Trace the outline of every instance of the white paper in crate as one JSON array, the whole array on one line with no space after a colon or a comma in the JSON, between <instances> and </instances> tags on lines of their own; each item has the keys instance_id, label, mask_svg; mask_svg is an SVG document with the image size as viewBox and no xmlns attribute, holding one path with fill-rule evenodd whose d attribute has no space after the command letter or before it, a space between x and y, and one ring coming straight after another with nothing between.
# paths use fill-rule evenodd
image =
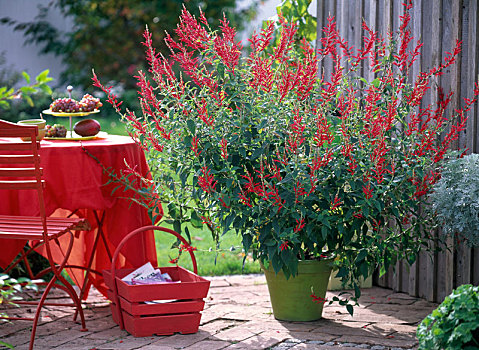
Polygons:
<instances>
[{"instance_id":1,"label":"white paper in crate","mask_svg":"<svg viewBox=\"0 0 479 350\"><path fill-rule=\"evenodd\" d=\"M140 267L135 270L123 278L121 279L125 282L131 284L149 284L169 282L173 282L170 276L166 273L161 273L161 269L155 269L149 261L147 263Z\"/></svg>"}]
</instances>

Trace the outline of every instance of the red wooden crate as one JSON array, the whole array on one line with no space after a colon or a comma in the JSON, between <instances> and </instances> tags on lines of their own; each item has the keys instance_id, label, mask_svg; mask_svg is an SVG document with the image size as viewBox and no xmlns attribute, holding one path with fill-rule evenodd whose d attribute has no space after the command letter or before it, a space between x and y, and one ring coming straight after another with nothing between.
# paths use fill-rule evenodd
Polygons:
<instances>
[{"instance_id":1,"label":"red wooden crate","mask_svg":"<svg viewBox=\"0 0 479 350\"><path fill-rule=\"evenodd\" d=\"M184 244L189 245L184 239L173 231L164 228L153 226L148 226L134 231L124 238L115 252L112 263L112 269L103 271L104 280L108 288L108 298L112 301L111 308L113 319L120 327L135 336L168 335L177 332L185 334L197 332L199 325L204 304L203 298L207 296L210 282L196 274L197 268L193 252L190 250L195 273L178 266L170 267L160 267L162 273L168 273L174 281L182 281L178 283L167 283L136 285L132 285L120 280L135 269L122 269L116 270L114 266L119 252L124 243L132 236L148 230L159 230L171 233L180 238ZM168 302L151 304L144 302L163 299Z\"/></svg>"}]
</instances>

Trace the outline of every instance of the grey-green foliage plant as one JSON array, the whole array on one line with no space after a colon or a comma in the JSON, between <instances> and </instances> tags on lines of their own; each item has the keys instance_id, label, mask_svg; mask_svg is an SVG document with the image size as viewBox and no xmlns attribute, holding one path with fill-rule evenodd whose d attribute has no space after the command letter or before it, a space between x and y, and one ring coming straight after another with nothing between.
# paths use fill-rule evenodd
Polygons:
<instances>
[{"instance_id":1,"label":"grey-green foliage plant","mask_svg":"<svg viewBox=\"0 0 479 350\"><path fill-rule=\"evenodd\" d=\"M457 234L459 239L463 239L470 246L479 246L479 154L471 154L461 158L452 160L447 163L443 170L441 178L434 186L434 191L431 196L432 202L432 207L443 226L443 234L453 235Z\"/></svg>"},{"instance_id":2,"label":"grey-green foliage plant","mask_svg":"<svg viewBox=\"0 0 479 350\"><path fill-rule=\"evenodd\" d=\"M455 290L429 315L419 324L417 331L417 335L419 342L419 350L425 350L445 349L452 350L470 350L479 348L479 287L470 285L462 285Z\"/></svg>"}]
</instances>

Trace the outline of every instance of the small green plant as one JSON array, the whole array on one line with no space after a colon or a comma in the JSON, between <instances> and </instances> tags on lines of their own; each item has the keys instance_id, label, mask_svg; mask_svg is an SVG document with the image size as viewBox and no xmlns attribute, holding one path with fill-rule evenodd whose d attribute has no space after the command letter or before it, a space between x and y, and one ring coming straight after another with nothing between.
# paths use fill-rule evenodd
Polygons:
<instances>
[{"instance_id":1,"label":"small green plant","mask_svg":"<svg viewBox=\"0 0 479 350\"><path fill-rule=\"evenodd\" d=\"M16 90L13 87L9 88L6 86L0 86L0 108L9 108L10 104L7 101L18 98L23 98L28 102L30 106L34 105L31 95L40 91L51 95L52 91L50 87L46 84L54 79L48 76L49 72L48 69L43 71L35 77L35 81L32 83L30 76L25 72L21 73L26 82L26 85L21 87Z\"/></svg>"},{"instance_id":2,"label":"small green plant","mask_svg":"<svg viewBox=\"0 0 479 350\"><path fill-rule=\"evenodd\" d=\"M432 208L436 213L438 218L442 224L443 233L449 235L457 235L458 240L463 240L470 246L479 246L479 154L471 154L461 158L452 160L447 163L442 173L441 179L435 184L434 191L431 195L432 203Z\"/></svg>"},{"instance_id":3,"label":"small green plant","mask_svg":"<svg viewBox=\"0 0 479 350\"><path fill-rule=\"evenodd\" d=\"M33 290L38 291L37 281L33 281L25 277L21 277L17 279L13 278L6 274L0 274L0 304L3 305L18 306L14 302L23 299L17 295L25 289L29 289ZM5 314L0 312L0 316L6 316Z\"/></svg>"},{"instance_id":4,"label":"small green plant","mask_svg":"<svg viewBox=\"0 0 479 350\"><path fill-rule=\"evenodd\" d=\"M417 335L419 342L419 349L429 350L440 349L446 349L451 350L458 349L470 350L479 348L479 319L477 316L479 313L479 287L470 285L462 285L445 298L444 302L421 322L417 330Z\"/></svg>"},{"instance_id":5,"label":"small green plant","mask_svg":"<svg viewBox=\"0 0 479 350\"><path fill-rule=\"evenodd\" d=\"M14 302L23 299L17 295L17 294L23 291L23 289L31 289L36 291L39 289L35 283L36 282L24 277L18 279L12 278L9 275L0 273L0 305L13 306L19 306ZM15 349L12 345L0 340L0 345L10 349ZM7 317L6 313L0 312L0 317Z\"/></svg>"}]
</instances>

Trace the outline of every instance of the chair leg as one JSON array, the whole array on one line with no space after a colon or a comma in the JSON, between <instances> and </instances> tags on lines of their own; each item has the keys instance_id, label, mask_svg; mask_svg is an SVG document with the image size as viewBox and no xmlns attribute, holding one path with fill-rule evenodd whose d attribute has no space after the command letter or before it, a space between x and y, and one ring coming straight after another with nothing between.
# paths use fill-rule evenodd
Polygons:
<instances>
[{"instance_id":1,"label":"chair leg","mask_svg":"<svg viewBox=\"0 0 479 350\"><path fill-rule=\"evenodd\" d=\"M33 324L31 333L31 337L30 341L29 350L32 350L33 348L34 341L39 318L41 310L48 294L51 289L53 286L57 278L58 277L54 276L47 285L45 289L37 306L35 316L33 320Z\"/></svg>"},{"instance_id":2,"label":"chair leg","mask_svg":"<svg viewBox=\"0 0 479 350\"><path fill-rule=\"evenodd\" d=\"M76 306L75 315L72 321L76 321L76 318L78 314L80 315L81 327L82 325L81 331L84 332L89 331L86 327L84 314L80 300L72 286L64 277L60 275L58 279L59 279L70 292L70 296L72 300Z\"/></svg>"},{"instance_id":3,"label":"chair leg","mask_svg":"<svg viewBox=\"0 0 479 350\"><path fill-rule=\"evenodd\" d=\"M50 263L51 267L54 274L61 283L66 287L67 291L76 307L76 310L74 316L73 321L75 321L78 314L80 315L81 323L82 328L81 331L87 331L84 315L80 300L73 287L61 274L61 273L66 265L71 252L73 247L73 243L74 237L72 231L67 231L70 236L70 241L67 250L64 254L64 259L60 265L56 266L52 260ZM48 242L47 244L47 249L49 249Z\"/></svg>"}]
</instances>

